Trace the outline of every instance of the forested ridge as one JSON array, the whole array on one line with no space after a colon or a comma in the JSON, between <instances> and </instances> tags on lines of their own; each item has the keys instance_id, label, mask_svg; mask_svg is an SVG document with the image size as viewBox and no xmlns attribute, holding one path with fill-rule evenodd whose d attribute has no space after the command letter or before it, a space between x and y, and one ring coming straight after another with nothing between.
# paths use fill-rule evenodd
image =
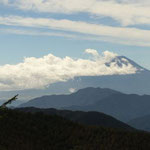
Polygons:
<instances>
[{"instance_id":1,"label":"forested ridge","mask_svg":"<svg viewBox=\"0 0 150 150\"><path fill-rule=\"evenodd\" d=\"M4 110L0 110L0 150L146 150L150 149L150 134L145 132L137 131L128 131L108 128L92 126L80 125L82 124L72 122L61 117L57 116L46 115L41 113L34 113L36 114L22 112L15 110L2 109Z\"/></svg>"},{"instance_id":2,"label":"forested ridge","mask_svg":"<svg viewBox=\"0 0 150 150\"><path fill-rule=\"evenodd\" d=\"M44 114L51 115L55 115L60 116L72 121L80 123L87 125L94 125L106 127L122 129L127 130L133 130L135 129L126 124L114 118L113 117L103 113L92 111L87 112L81 111L75 111L56 109L53 108L43 109L31 107L25 107L23 108L17 108L15 109L20 111L27 112L32 112L30 113L42 112Z\"/></svg>"}]
</instances>

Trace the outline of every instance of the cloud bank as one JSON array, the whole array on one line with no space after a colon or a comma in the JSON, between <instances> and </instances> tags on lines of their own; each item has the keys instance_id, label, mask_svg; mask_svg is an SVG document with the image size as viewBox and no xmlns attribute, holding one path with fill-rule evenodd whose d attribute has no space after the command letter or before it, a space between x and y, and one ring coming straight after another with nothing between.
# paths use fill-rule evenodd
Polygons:
<instances>
[{"instance_id":1,"label":"cloud bank","mask_svg":"<svg viewBox=\"0 0 150 150\"><path fill-rule=\"evenodd\" d=\"M25 58L23 62L15 65L11 65L7 64L2 66L0 66L0 90L3 91L19 90L30 89L40 89L48 87L51 84L58 82L64 82L75 77L80 76L95 76L110 75L114 75L131 74L136 73L137 69L132 66L128 61L123 59L124 60L121 61L126 62L121 65L123 66L118 65L118 59L117 54L111 53L113 52L105 51L101 56L96 50L90 49L85 50L85 52L92 55L91 59L74 59L72 58L67 56L64 58L57 57L51 54L45 56L41 58L37 58L33 57ZM104 64L108 64L109 62L109 66ZM115 58L115 61L111 61L114 60Z\"/></svg>"}]
</instances>

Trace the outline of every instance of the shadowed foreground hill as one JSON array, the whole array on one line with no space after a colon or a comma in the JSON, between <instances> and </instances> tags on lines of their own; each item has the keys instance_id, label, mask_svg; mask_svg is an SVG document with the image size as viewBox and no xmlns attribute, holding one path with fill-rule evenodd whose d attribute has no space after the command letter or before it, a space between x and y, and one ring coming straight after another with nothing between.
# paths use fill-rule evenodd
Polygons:
<instances>
[{"instance_id":1,"label":"shadowed foreground hill","mask_svg":"<svg viewBox=\"0 0 150 150\"><path fill-rule=\"evenodd\" d=\"M78 124L67 120L57 116L43 115L45 114L39 113L33 114L29 113L19 112L15 110L0 110L0 150L139 150L145 150L150 149L150 134L144 132L134 131L127 131L107 128L97 127L91 127Z\"/></svg>"},{"instance_id":2,"label":"shadowed foreground hill","mask_svg":"<svg viewBox=\"0 0 150 150\"><path fill-rule=\"evenodd\" d=\"M91 111L89 112L77 111L63 110L59 110L52 108L47 109L43 109L31 107L27 107L23 108L18 108L16 109L25 112L33 112L31 113L41 112L48 115L56 115L61 116L72 121L80 123L87 125L94 125L106 127L117 128L129 130L133 130L133 128L126 124L110 116L103 113Z\"/></svg>"}]
</instances>

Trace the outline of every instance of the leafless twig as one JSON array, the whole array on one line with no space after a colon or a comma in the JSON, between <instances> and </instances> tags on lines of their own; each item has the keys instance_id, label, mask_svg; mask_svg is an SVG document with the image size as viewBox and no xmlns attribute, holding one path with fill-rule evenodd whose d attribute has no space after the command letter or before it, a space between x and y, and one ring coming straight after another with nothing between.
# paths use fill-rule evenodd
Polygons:
<instances>
[{"instance_id":1,"label":"leafless twig","mask_svg":"<svg viewBox=\"0 0 150 150\"><path fill-rule=\"evenodd\" d=\"M12 103L14 101L18 99L17 96L18 98L18 94L16 95L12 98L7 101L0 106L0 108L6 108L7 105Z\"/></svg>"}]
</instances>

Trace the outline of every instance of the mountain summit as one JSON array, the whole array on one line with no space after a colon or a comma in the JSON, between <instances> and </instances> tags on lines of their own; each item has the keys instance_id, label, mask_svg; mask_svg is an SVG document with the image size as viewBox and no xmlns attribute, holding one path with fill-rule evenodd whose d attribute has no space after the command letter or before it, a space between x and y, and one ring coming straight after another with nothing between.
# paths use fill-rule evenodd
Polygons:
<instances>
[{"instance_id":1,"label":"mountain summit","mask_svg":"<svg viewBox=\"0 0 150 150\"><path fill-rule=\"evenodd\" d=\"M144 71L148 71L148 70L141 66L136 63L130 59L124 56L117 56L113 59L112 60L112 61L105 64L108 66L110 66L111 63L116 63L119 67L123 67L124 65L129 66L127 65L132 65L135 69L136 67L136 73L143 72Z\"/></svg>"},{"instance_id":2,"label":"mountain summit","mask_svg":"<svg viewBox=\"0 0 150 150\"><path fill-rule=\"evenodd\" d=\"M49 95L36 98L31 100L26 103L20 105L20 107L31 107L31 106L39 108L59 108L73 106L73 105L82 106L94 104L96 102L104 98L113 94L117 94L121 93L114 90L109 89L95 88L89 87L87 88L78 90L77 92L67 95Z\"/></svg>"}]
</instances>

